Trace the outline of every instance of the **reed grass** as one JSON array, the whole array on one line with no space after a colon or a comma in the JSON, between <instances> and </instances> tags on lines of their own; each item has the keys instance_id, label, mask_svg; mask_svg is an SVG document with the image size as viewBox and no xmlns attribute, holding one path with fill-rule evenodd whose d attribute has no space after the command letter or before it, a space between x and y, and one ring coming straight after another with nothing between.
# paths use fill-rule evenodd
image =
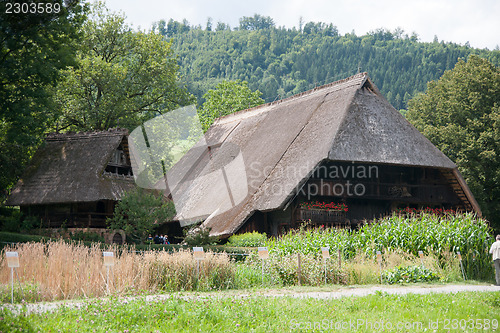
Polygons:
<instances>
[{"instance_id":1,"label":"reed grass","mask_svg":"<svg viewBox=\"0 0 500 333\"><path fill-rule=\"evenodd\" d=\"M235 273L235 269L227 254L207 252L205 259L200 262L199 275L196 268L197 264L190 251L182 250L171 253L163 251L148 251L140 253L126 249L119 250L113 246L108 247L105 251L114 251L116 259L113 266L109 271L109 282L107 269L103 264L103 254L98 244L90 247L79 244L68 244L61 241L44 243L25 243L10 247L6 247L3 251L15 251L19 253L20 267L16 269L16 283L21 287L35 286L40 300L52 300L99 297L111 294L120 295L129 295L147 292L152 293L162 291L195 290L211 290L231 287ZM10 272L3 255L0 264L0 283L7 285L10 279Z\"/></svg>"}]
</instances>

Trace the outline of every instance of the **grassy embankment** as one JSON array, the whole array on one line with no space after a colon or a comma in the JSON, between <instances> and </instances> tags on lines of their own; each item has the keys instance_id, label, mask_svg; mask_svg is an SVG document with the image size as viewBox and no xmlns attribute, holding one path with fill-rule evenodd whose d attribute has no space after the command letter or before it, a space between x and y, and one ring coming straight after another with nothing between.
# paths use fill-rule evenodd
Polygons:
<instances>
[{"instance_id":1,"label":"grassy embankment","mask_svg":"<svg viewBox=\"0 0 500 333\"><path fill-rule=\"evenodd\" d=\"M421 332L498 331L498 322L500 310L500 292L492 293L469 293L395 296L382 293L363 297L348 297L340 299L321 300L309 298L302 299L286 297L242 297L221 295L210 297L191 295L177 296L148 302L142 297L134 300L118 299L88 301L79 307L69 305L52 313L28 314L24 311L16 316L6 310L0 310L0 331L11 332L18 330L25 332L48 332L52 331L73 332L258 332L321 331L358 332Z\"/></svg>"}]
</instances>

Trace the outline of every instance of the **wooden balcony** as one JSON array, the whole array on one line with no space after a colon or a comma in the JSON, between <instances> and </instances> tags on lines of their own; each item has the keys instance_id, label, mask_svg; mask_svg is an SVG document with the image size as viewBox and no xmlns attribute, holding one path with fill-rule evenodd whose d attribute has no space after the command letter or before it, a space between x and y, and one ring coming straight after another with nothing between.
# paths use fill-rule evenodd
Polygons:
<instances>
[{"instance_id":1,"label":"wooden balcony","mask_svg":"<svg viewBox=\"0 0 500 333\"><path fill-rule=\"evenodd\" d=\"M315 226L323 225L326 227L343 227L350 226L349 222L346 217L346 212L342 211L337 211L322 209L299 209L298 217L300 221L309 221Z\"/></svg>"},{"instance_id":2,"label":"wooden balcony","mask_svg":"<svg viewBox=\"0 0 500 333\"><path fill-rule=\"evenodd\" d=\"M114 215L111 213L90 212L80 213L50 213L43 217L45 227L54 228L58 228L63 226L76 228L89 227L94 227L107 228L106 219Z\"/></svg>"}]
</instances>

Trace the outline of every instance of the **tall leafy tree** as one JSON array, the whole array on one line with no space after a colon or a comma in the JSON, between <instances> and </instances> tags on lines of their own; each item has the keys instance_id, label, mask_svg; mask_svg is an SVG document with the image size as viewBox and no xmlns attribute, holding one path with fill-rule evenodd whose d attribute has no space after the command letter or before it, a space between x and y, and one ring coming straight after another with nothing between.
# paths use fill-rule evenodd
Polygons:
<instances>
[{"instance_id":1,"label":"tall leafy tree","mask_svg":"<svg viewBox=\"0 0 500 333\"><path fill-rule=\"evenodd\" d=\"M204 130L206 131L214 121L215 119L235 112L262 104L264 101L261 97L260 91L253 91L248 87L248 83L245 81L235 80L237 81L224 81L218 84L215 89L211 89L203 96L205 100L200 113L200 121Z\"/></svg>"},{"instance_id":2,"label":"tall leafy tree","mask_svg":"<svg viewBox=\"0 0 500 333\"><path fill-rule=\"evenodd\" d=\"M50 120L49 113L52 87L56 84L59 77L59 70L75 64L75 48L79 35L79 28L84 20L85 9L80 0L68 1L59 0L45 1L26 1L30 9L28 13L16 13L15 7L9 11L7 7L13 4L9 1L0 1L0 169L0 199L14 183L28 160L42 139Z\"/></svg>"},{"instance_id":3,"label":"tall leafy tree","mask_svg":"<svg viewBox=\"0 0 500 333\"><path fill-rule=\"evenodd\" d=\"M98 3L91 9L90 18L83 26L84 43L78 53L79 65L62 72L63 79L58 86L56 94L60 112L56 121L56 130L103 130L117 126L132 128L155 115L163 113L193 101L190 94L179 83L177 60L171 48L171 43L164 40L163 36L153 33L135 32L124 23L124 16L108 11L102 3Z\"/></svg>"},{"instance_id":4,"label":"tall leafy tree","mask_svg":"<svg viewBox=\"0 0 500 333\"><path fill-rule=\"evenodd\" d=\"M175 214L175 209L174 204L170 201L166 201L161 193L149 191L139 188L125 194L121 201L117 203L113 217L107 220L109 229L120 229L124 230L130 240L137 243L143 243L154 228L172 219Z\"/></svg>"},{"instance_id":5,"label":"tall leafy tree","mask_svg":"<svg viewBox=\"0 0 500 333\"><path fill-rule=\"evenodd\" d=\"M472 54L467 61L459 60L454 69L446 72L438 81L433 81L428 84L427 93L419 95L410 101L407 117L417 128L451 159L455 161L478 201L484 214L499 231L500 229L500 69L488 61Z\"/></svg>"},{"instance_id":6,"label":"tall leafy tree","mask_svg":"<svg viewBox=\"0 0 500 333\"><path fill-rule=\"evenodd\" d=\"M268 29L276 27L274 21L271 17L267 16L263 16L255 13L253 17L243 17L239 19L239 29L244 30L251 30Z\"/></svg>"}]
</instances>

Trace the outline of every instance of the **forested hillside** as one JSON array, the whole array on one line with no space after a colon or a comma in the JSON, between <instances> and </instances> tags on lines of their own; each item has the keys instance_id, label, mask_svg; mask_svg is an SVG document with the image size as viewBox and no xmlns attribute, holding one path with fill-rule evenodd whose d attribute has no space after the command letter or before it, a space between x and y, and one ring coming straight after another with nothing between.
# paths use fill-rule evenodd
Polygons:
<instances>
[{"instance_id":1,"label":"forested hillside","mask_svg":"<svg viewBox=\"0 0 500 333\"><path fill-rule=\"evenodd\" d=\"M407 101L417 93L425 90L427 82L440 78L445 70L452 69L459 58L466 58L471 54L477 54L500 66L500 51L481 50L452 43L439 42L436 36L434 43L421 43L415 34L409 35L400 30L392 32L381 29L363 36L357 36L354 32L341 35L333 24L315 23L311 22L306 24L300 29L293 28L275 27L271 18L256 15L240 19L240 26L232 30L221 22L213 28L210 20L205 28L189 26L188 22L162 21L155 24L156 31L173 40L173 49L178 56L181 73L186 81L189 91L197 96L199 105L203 102L202 97L207 90L215 87L220 81L238 79L248 81L251 89L261 91L266 102L281 98L307 90L313 87L350 76L360 71L367 72L384 95L397 109L406 108Z\"/></svg>"}]
</instances>

